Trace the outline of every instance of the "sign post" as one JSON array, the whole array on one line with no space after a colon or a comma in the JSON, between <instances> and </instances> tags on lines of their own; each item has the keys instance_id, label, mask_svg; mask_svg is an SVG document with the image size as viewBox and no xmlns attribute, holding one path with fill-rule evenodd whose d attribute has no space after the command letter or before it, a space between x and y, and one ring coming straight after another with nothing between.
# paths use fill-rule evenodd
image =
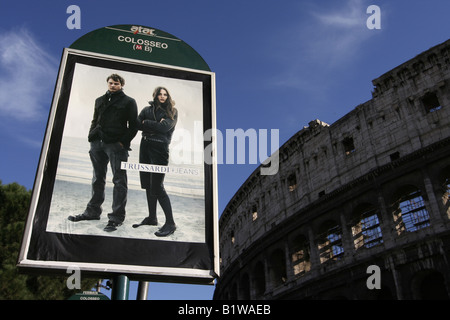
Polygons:
<instances>
[{"instance_id":1,"label":"sign post","mask_svg":"<svg viewBox=\"0 0 450 320\"><path fill-rule=\"evenodd\" d=\"M129 281L128 277L123 275L114 276L113 281L111 299L114 300L128 300L129 294Z\"/></svg>"},{"instance_id":2,"label":"sign post","mask_svg":"<svg viewBox=\"0 0 450 320\"><path fill-rule=\"evenodd\" d=\"M215 138L204 139L204 133L216 130L215 89L215 75L200 55L182 40L163 31L149 27L130 25L116 25L95 30L78 39L68 48L64 49L36 177L21 249L17 265L22 272L40 270L46 273L64 273L69 267L76 266L84 273L102 277L113 275L113 299L128 299L129 280L189 283L196 284L211 284L219 276L217 167ZM102 199L103 212L93 219L73 219L84 211L91 196L93 160L89 155L101 142L116 153L119 143L91 139L89 135L99 97L104 97L108 79L111 74L119 74L125 81L122 91L136 103L138 115L156 99L152 94L158 88L166 88L175 102L177 119L169 145L169 162L166 166L159 163L144 163L140 155L141 146L148 137L142 128L131 141L127 153L128 159L117 168L127 174L127 201L124 221L107 230L106 225L111 212L106 208L111 205L115 183L110 175L104 178L106 199ZM142 180L143 174L165 175L164 185L171 203L176 229L169 233L162 233L165 215L157 210L157 222L150 224L142 223L148 214L142 208L150 208ZM154 115L154 128L161 122L167 123L167 114L158 118ZM117 104L117 114L123 113L122 105ZM110 130L109 135L119 134Z\"/></svg>"},{"instance_id":3,"label":"sign post","mask_svg":"<svg viewBox=\"0 0 450 320\"><path fill-rule=\"evenodd\" d=\"M137 296L137 300L147 300L148 292L149 282L145 281L139 281Z\"/></svg>"}]
</instances>

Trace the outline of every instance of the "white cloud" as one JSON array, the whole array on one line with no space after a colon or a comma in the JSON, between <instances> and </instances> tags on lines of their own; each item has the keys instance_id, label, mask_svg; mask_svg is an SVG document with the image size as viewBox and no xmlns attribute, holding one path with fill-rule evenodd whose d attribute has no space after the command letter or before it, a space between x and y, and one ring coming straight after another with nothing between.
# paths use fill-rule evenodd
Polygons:
<instances>
[{"instance_id":1,"label":"white cloud","mask_svg":"<svg viewBox=\"0 0 450 320\"><path fill-rule=\"evenodd\" d=\"M310 58L314 61L326 65L324 66L332 67L351 62L358 53L362 45L374 33L366 28L366 21L368 17L366 13L366 8L363 4L364 0L349 0L338 8L328 12L316 11L311 13L313 20L313 28L315 28L315 37L308 42L307 49Z\"/></svg>"},{"instance_id":2,"label":"white cloud","mask_svg":"<svg viewBox=\"0 0 450 320\"><path fill-rule=\"evenodd\" d=\"M48 106L42 103L51 100L52 89L56 78L57 66L56 60L50 55L36 42L31 34L25 28L12 31L0 33L0 114L9 118L30 122L40 120L47 115Z\"/></svg>"},{"instance_id":3,"label":"white cloud","mask_svg":"<svg viewBox=\"0 0 450 320\"><path fill-rule=\"evenodd\" d=\"M366 12L367 8L367 0L349 0L336 2L328 1L329 5L317 4L310 1L307 8L303 7L303 14L296 26L292 26L287 30L295 30L295 33L291 32L283 42L290 45L280 51L284 55L277 58L286 64L289 68L281 69L277 76L271 79L271 84L286 87L296 88L312 94L323 93L324 82L336 72L342 72L353 65L363 50L364 46L371 37L378 32L367 29L366 22L369 17Z\"/></svg>"},{"instance_id":4,"label":"white cloud","mask_svg":"<svg viewBox=\"0 0 450 320\"><path fill-rule=\"evenodd\" d=\"M365 25L364 15L366 11L362 4L362 0L349 0L344 6L336 11L332 11L327 13L317 12L312 12L312 15L316 17L322 24L333 27L344 28L359 26Z\"/></svg>"}]
</instances>

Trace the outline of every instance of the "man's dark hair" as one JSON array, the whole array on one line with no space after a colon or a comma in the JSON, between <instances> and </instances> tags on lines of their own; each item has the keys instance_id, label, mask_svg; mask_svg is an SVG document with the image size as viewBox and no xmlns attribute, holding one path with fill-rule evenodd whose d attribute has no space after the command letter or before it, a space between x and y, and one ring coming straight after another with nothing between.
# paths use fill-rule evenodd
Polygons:
<instances>
[{"instance_id":1,"label":"man's dark hair","mask_svg":"<svg viewBox=\"0 0 450 320\"><path fill-rule=\"evenodd\" d=\"M111 79L114 81L118 81L123 87L125 84L125 80L120 75L116 74L112 74L105 80L108 82L110 78Z\"/></svg>"}]
</instances>

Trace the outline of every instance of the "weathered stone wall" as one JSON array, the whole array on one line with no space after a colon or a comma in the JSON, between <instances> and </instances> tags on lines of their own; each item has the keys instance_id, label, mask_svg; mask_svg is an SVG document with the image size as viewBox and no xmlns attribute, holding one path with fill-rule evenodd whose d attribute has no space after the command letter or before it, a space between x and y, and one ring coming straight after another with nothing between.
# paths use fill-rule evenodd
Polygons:
<instances>
[{"instance_id":1,"label":"weathered stone wall","mask_svg":"<svg viewBox=\"0 0 450 320\"><path fill-rule=\"evenodd\" d=\"M223 290L223 285L251 266L245 264L246 258L261 255L283 255L285 270L283 285L279 292L267 290L273 269L269 262L270 258L259 259L267 283L264 291L266 295L275 296L296 288L299 282L311 281L331 269L341 272L343 259L348 264L354 264L355 240L352 235L352 215L360 203L370 203L377 208L383 236L383 244L370 249L366 257L359 251L357 261L368 259L375 253L381 254L401 244L402 226L397 225L398 214L391 213L392 195L403 185L414 185L422 191L430 218L430 227L425 229L427 235L447 232L449 223L448 208L443 204L442 179L449 162L448 149L450 133L450 40L421 54L374 80L373 98L359 106L331 125L316 120L312 121L279 149L280 165L279 173L272 176L261 176L257 169L246 181L228 204L220 219L221 278L216 290L218 297ZM321 227L327 220L334 220L340 227L344 253L340 263L332 266L321 263L318 238ZM308 243L310 269L299 278L295 273L291 255L294 251L292 238L299 234L298 229ZM388 273L393 280L396 275ZM436 154L435 159L428 154ZM385 257L380 260L393 260Z\"/></svg>"}]
</instances>

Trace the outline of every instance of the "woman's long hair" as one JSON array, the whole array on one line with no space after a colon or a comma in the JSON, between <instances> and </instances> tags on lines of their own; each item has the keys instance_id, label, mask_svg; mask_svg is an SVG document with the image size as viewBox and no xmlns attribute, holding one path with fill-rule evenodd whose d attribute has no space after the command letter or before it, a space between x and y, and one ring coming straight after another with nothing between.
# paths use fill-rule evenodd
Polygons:
<instances>
[{"instance_id":1,"label":"woman's long hair","mask_svg":"<svg viewBox=\"0 0 450 320\"><path fill-rule=\"evenodd\" d=\"M175 102L171 97L169 91L164 87L156 87L153 93L153 105L157 108L161 108L166 111L167 116L171 119L173 120L176 112L176 109L174 108ZM165 103L161 104L158 99L158 95L159 95L161 90L165 90L167 93L167 99Z\"/></svg>"}]
</instances>

